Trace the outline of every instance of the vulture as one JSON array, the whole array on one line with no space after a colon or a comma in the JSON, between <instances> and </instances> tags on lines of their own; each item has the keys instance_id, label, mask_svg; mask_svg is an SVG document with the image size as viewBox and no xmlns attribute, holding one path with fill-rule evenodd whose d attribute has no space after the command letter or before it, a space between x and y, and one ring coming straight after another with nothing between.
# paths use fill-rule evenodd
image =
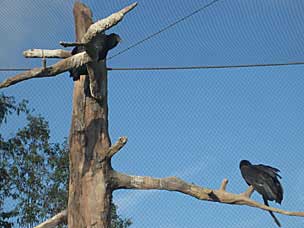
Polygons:
<instances>
[{"instance_id":1,"label":"vulture","mask_svg":"<svg viewBox=\"0 0 304 228\"><path fill-rule=\"evenodd\" d=\"M121 43L121 39L119 35L114 33L109 34L111 35L106 35L105 40L105 46L102 51L99 52L98 61L105 59L109 50L110 50L117 46L120 41ZM72 76L74 81L79 79L80 75L86 75L88 74L86 66L86 64L83 65L77 68L70 70L70 76L71 78ZM86 51L84 46L77 46L75 47L74 47L71 53L73 55Z\"/></svg>"},{"instance_id":2,"label":"vulture","mask_svg":"<svg viewBox=\"0 0 304 228\"><path fill-rule=\"evenodd\" d=\"M240 163L240 168L242 176L248 185L252 185L257 192L262 195L265 205L269 207L268 201L274 201L281 204L283 197L283 189L278 179L282 177L277 173L281 171L276 168L269 166L261 164L256 165L252 165L249 161L243 159ZM269 211L275 222L279 227L282 227L280 223L273 213L273 212Z\"/></svg>"}]
</instances>

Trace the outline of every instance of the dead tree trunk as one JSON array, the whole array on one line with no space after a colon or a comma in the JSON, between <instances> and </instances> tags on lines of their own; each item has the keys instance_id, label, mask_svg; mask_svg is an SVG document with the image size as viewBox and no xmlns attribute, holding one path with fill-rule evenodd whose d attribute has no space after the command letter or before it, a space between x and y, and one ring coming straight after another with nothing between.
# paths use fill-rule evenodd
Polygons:
<instances>
[{"instance_id":1,"label":"dead tree trunk","mask_svg":"<svg viewBox=\"0 0 304 228\"><path fill-rule=\"evenodd\" d=\"M109 184L107 172L111 168L109 160L105 155L110 146L110 140L108 132L108 116L107 93L107 74L105 61L101 60L98 64L91 64L94 76L98 83L98 91L101 96L98 100L94 99L90 94L88 77L84 75L74 84L72 124L70 134L70 173L69 190L68 213L68 221L69 227L75 228L92 227L105 228L109 227L110 221L110 205L112 192ZM74 7L74 11L76 34L77 41L80 41L87 30L92 23L92 15L90 9L80 3L76 3Z\"/></svg>"},{"instance_id":2,"label":"dead tree trunk","mask_svg":"<svg viewBox=\"0 0 304 228\"><path fill-rule=\"evenodd\" d=\"M234 194L226 191L228 180L224 179L219 189L211 189L188 183L176 177L158 178L142 176L133 176L114 171L111 166L111 159L127 142L127 137L122 137L111 147L108 131L107 77L106 63L104 59L98 62L100 52L102 57L107 51L104 32L121 21L126 13L136 7L137 3L132 4L104 19L98 21L92 25L92 14L89 8L77 1L74 6L74 11L76 34L76 43L68 43L62 42L63 46L80 45L85 46L85 52L71 56L68 52L44 50L32 50L25 53L26 57L50 58L54 57L67 58L52 65L32 69L8 78L0 83L0 89L11 86L17 83L34 78L45 77L51 77L86 64L88 75L83 75L74 83L72 120L69 143L70 149L70 174L68 208L36 227L47 228L54 227L60 223L68 220L68 226L72 228L110 228L110 215L112 192L119 189L138 189L143 190L154 189L180 192L201 200L236 205L244 205L291 216L299 216L304 217L304 212L293 212L267 206L250 199L253 189L252 187L240 194Z\"/></svg>"}]
</instances>

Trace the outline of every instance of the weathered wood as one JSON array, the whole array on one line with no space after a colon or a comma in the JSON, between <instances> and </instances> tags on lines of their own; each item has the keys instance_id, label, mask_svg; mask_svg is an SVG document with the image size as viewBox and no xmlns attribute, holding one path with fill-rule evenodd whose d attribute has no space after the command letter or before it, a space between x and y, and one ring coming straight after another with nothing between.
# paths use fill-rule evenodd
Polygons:
<instances>
[{"instance_id":1,"label":"weathered wood","mask_svg":"<svg viewBox=\"0 0 304 228\"><path fill-rule=\"evenodd\" d=\"M56 76L56 75L64 72L76 67L81 63L81 65L94 61L92 65L96 66L97 54L103 47L102 42L105 30L110 28L115 25L122 20L124 15L135 7L138 3L134 3L131 5L126 7L117 13L115 13L106 18L95 23L97 25L94 25L87 34L87 28L85 31L79 30L83 38L86 33L86 37L82 43L86 43L86 50L87 52L84 59L80 59L83 57L83 53L74 56L58 62L52 66L45 68L36 68L8 78L4 81L0 83L0 89L6 87L13 85L19 82L33 78L46 77ZM100 99L99 95L95 89L97 81L99 81L90 75L90 80L92 83L91 88L93 97ZM76 43L80 42L82 38L79 38ZM91 73L93 68L92 67L90 71ZM93 23L91 19L91 26Z\"/></svg>"},{"instance_id":2,"label":"weathered wood","mask_svg":"<svg viewBox=\"0 0 304 228\"><path fill-rule=\"evenodd\" d=\"M127 142L127 137L120 137L116 143L110 147L107 153L107 157L110 158L116 154Z\"/></svg>"},{"instance_id":3,"label":"weathered wood","mask_svg":"<svg viewBox=\"0 0 304 228\"><path fill-rule=\"evenodd\" d=\"M111 173L113 187L116 189L126 189L149 190L161 190L174 191L182 193L196 198L200 200L222 203L227 204L239 205L243 205L258 208L266 211L270 211L286 215L293 216L304 217L304 212L300 212L288 211L272 207L267 206L254 200L250 199L250 197L254 189L250 187L244 193L238 194L231 193L226 191L226 186L229 180L224 179L219 189L215 190L188 183L177 177L157 178L145 176L134 176L121 173L117 172L113 170Z\"/></svg>"},{"instance_id":4,"label":"weathered wood","mask_svg":"<svg viewBox=\"0 0 304 228\"><path fill-rule=\"evenodd\" d=\"M97 92L101 95L101 99L98 101L92 98L89 91L88 77L83 75L74 83L73 105L72 124L70 134L70 174L69 191L68 214L68 223L69 227L78 228L89 227L104 228L108 228L110 223L110 206L112 194L107 174L108 171L111 167L108 159L104 159L110 146L110 140L108 132L108 116L107 93L107 74L106 67L104 62L100 62L98 66L93 66L94 71L93 73L98 79L98 83ZM88 7L80 3L75 3L74 7L74 11L76 34L76 40L77 42L82 38L90 24L92 24L92 14Z\"/></svg>"},{"instance_id":5,"label":"weathered wood","mask_svg":"<svg viewBox=\"0 0 304 228\"><path fill-rule=\"evenodd\" d=\"M106 18L98 21L90 26L89 28L81 40L81 43L83 43L87 44L92 41L95 37L101 34L106 30L110 28L118 23L123 19L124 15L131 11L133 9L137 6L137 3L136 2L134 3L115 13L114 13Z\"/></svg>"},{"instance_id":6,"label":"weathered wood","mask_svg":"<svg viewBox=\"0 0 304 228\"><path fill-rule=\"evenodd\" d=\"M300 212L288 211L264 205L255 201L250 198L254 190L252 186L249 186L245 192L239 194L235 194L225 191L229 180L224 179L221 184L219 189L215 189L215 190L203 187L188 183L177 177L158 178L143 176L134 176L128 175L111 170L109 174L111 178L111 182L113 190L118 189L127 189L148 190L152 189L155 190L159 190L176 191L196 198L200 200L214 202L229 204L238 205L248 206L258 208L266 211L270 211L285 215L292 216L304 217L304 212ZM109 150L108 152L113 151L119 151L124 144L125 146L126 138L122 136ZM62 212L52 218L63 216L62 215ZM64 220L65 216L60 218ZM42 226L38 228L47 228Z\"/></svg>"},{"instance_id":7,"label":"weathered wood","mask_svg":"<svg viewBox=\"0 0 304 228\"><path fill-rule=\"evenodd\" d=\"M23 56L26 58L44 58L42 57L49 58L67 58L72 56L71 52L69 51L58 49L53 50L43 49L30 49L23 52Z\"/></svg>"},{"instance_id":8,"label":"weathered wood","mask_svg":"<svg viewBox=\"0 0 304 228\"><path fill-rule=\"evenodd\" d=\"M0 83L0 88L8 87L15 84L23 81L26 80L34 78L51 77L57 76L59 74L80 66L91 61L90 57L86 54L88 53L83 52L60 61L56 63L55 64L45 68L44 67L38 68L34 68L28 71L23 72L12 77L7 78L6 80Z\"/></svg>"},{"instance_id":9,"label":"weathered wood","mask_svg":"<svg viewBox=\"0 0 304 228\"><path fill-rule=\"evenodd\" d=\"M103 84L99 72L103 71L103 66L98 63L99 59L100 53L106 52L105 36L104 31L110 28L115 25L123 19L124 15L136 7L138 3L133 3L132 5L128 6L121 10L111 15L104 19L98 21L90 26L87 31L82 38L80 43L83 43L86 51L92 60L92 61L87 64L87 68L89 79L90 92L92 97L98 100L102 100L103 94L100 94L101 91L98 87ZM106 59L104 59L103 62L105 70L106 72L106 62L105 64Z\"/></svg>"},{"instance_id":10,"label":"weathered wood","mask_svg":"<svg viewBox=\"0 0 304 228\"><path fill-rule=\"evenodd\" d=\"M228 180L224 179L219 189L214 190L188 183L176 177L160 178L127 175L114 171L111 166L111 159L127 142L127 137L122 137L111 147L108 129L107 72L105 59L99 61L98 54L105 49L105 30L118 23L124 15L135 7L135 3L112 15L105 19L99 21L92 25L92 14L89 8L77 1L74 6L74 13L76 33L76 42L63 45L84 45L86 51L67 58L49 67L32 69L8 79L0 84L0 89L34 77L50 77L87 63L88 75L81 75L79 80L74 82L72 121L69 140L70 152L70 169L69 190L68 209L36 227L39 228L54 227L67 218L69 227L76 228L110 228L110 216L112 192L118 189L135 189L144 190L153 189L175 191L203 200L228 204L243 205L292 216L304 216L304 212L293 212L267 206L250 199L253 189L252 187L240 194L234 194L226 191ZM61 54L48 53L40 50L40 54L34 53L25 53L30 57L52 57L57 56L61 58L70 54L59 51Z\"/></svg>"},{"instance_id":11,"label":"weathered wood","mask_svg":"<svg viewBox=\"0 0 304 228\"><path fill-rule=\"evenodd\" d=\"M54 216L48 220L42 223L35 227L36 228L50 228L55 227L60 224L64 222L65 220L66 222L67 216L67 210L65 210L61 212Z\"/></svg>"}]
</instances>

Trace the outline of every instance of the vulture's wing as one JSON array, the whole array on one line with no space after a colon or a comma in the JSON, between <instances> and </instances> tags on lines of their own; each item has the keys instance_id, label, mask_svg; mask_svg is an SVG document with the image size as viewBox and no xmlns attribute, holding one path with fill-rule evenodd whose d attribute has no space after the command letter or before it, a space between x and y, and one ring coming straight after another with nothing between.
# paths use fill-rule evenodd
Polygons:
<instances>
[{"instance_id":1,"label":"vulture's wing","mask_svg":"<svg viewBox=\"0 0 304 228\"><path fill-rule=\"evenodd\" d=\"M269 166L261 164L258 165L253 165L253 166L262 171L273 177L277 177L276 176L280 178L282 177L277 173L281 171L280 170L276 168Z\"/></svg>"},{"instance_id":2,"label":"vulture's wing","mask_svg":"<svg viewBox=\"0 0 304 228\"><path fill-rule=\"evenodd\" d=\"M241 173L244 179L248 185L252 185L256 182L256 178L258 174L256 169L254 169L252 165L246 165L239 168L241 169Z\"/></svg>"},{"instance_id":3,"label":"vulture's wing","mask_svg":"<svg viewBox=\"0 0 304 228\"><path fill-rule=\"evenodd\" d=\"M282 201L283 197L283 190L281 185L277 178L277 175L275 171L276 169L268 166L260 165L248 165L250 166L245 166L241 167L241 172L243 177L247 183L248 185L252 185L257 192L258 192L264 197L268 200L272 201L274 200L279 203Z\"/></svg>"}]
</instances>

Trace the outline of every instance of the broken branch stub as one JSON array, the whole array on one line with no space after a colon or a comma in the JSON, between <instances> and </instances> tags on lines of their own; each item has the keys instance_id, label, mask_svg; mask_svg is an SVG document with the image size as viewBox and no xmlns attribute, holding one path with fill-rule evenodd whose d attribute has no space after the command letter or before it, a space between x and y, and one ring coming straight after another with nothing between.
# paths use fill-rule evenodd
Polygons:
<instances>
[{"instance_id":1,"label":"broken branch stub","mask_svg":"<svg viewBox=\"0 0 304 228\"><path fill-rule=\"evenodd\" d=\"M110 147L108 151L108 155L106 155L110 158L116 154L127 142L127 137L123 136L121 137L120 137L116 143Z\"/></svg>"}]
</instances>

